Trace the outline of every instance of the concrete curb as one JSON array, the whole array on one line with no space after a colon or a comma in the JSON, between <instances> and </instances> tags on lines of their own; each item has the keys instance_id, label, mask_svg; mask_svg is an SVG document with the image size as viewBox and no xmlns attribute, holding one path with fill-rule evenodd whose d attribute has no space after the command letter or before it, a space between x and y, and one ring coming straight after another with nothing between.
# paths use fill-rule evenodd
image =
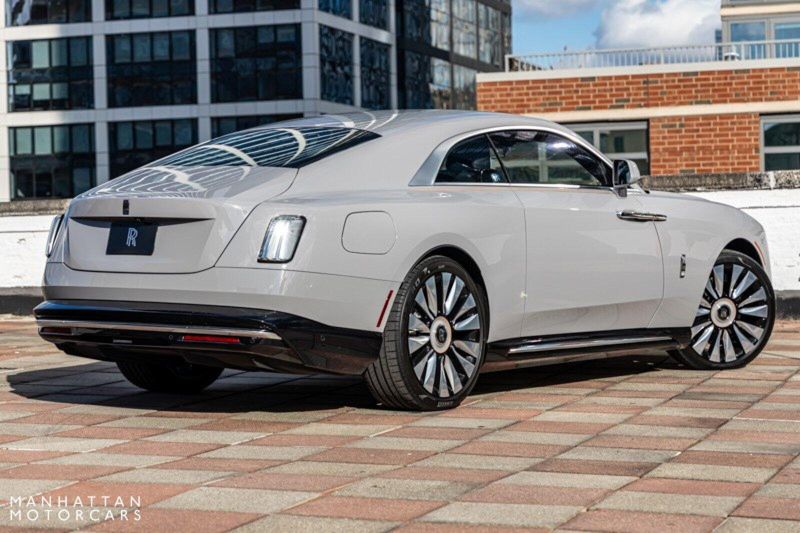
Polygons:
<instances>
[{"instance_id":1,"label":"concrete curb","mask_svg":"<svg viewBox=\"0 0 800 533\"><path fill-rule=\"evenodd\" d=\"M0 289L0 314L27 315L31 315L33 310L43 299L41 288L37 287L32 287L28 288L6 288Z\"/></svg>"},{"instance_id":2,"label":"concrete curb","mask_svg":"<svg viewBox=\"0 0 800 533\"><path fill-rule=\"evenodd\" d=\"M800 291L780 291L776 293L778 317L780 319L800 319Z\"/></svg>"},{"instance_id":3,"label":"concrete curb","mask_svg":"<svg viewBox=\"0 0 800 533\"><path fill-rule=\"evenodd\" d=\"M31 315L33 310L43 299L40 288L36 287L30 288L0 289L0 314L27 315ZM800 291L780 291L776 293L778 314L777 318L785 320L790 319L796 320L800 319Z\"/></svg>"}]
</instances>

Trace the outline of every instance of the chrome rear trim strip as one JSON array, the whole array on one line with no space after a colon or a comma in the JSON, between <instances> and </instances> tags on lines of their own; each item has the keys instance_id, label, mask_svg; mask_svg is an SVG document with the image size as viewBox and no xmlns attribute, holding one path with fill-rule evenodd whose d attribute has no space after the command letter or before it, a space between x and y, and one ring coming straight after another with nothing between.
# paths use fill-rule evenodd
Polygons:
<instances>
[{"instance_id":1,"label":"chrome rear trim strip","mask_svg":"<svg viewBox=\"0 0 800 533\"><path fill-rule=\"evenodd\" d=\"M65 328L99 330L109 330L188 334L192 334L254 338L272 340L281 340L280 336L272 331L264 330L253 330L233 328L216 328L197 326L157 325L137 323L77 321L69 320L51 320L44 319L36 321L41 333L42 328Z\"/></svg>"},{"instance_id":2,"label":"chrome rear trim strip","mask_svg":"<svg viewBox=\"0 0 800 533\"><path fill-rule=\"evenodd\" d=\"M508 351L509 355L546 352L553 351L594 348L609 346L615 346L635 344L647 344L673 341L671 337L631 337L627 338L609 338L590 340L561 341L532 343L525 345L512 348Z\"/></svg>"}]
</instances>

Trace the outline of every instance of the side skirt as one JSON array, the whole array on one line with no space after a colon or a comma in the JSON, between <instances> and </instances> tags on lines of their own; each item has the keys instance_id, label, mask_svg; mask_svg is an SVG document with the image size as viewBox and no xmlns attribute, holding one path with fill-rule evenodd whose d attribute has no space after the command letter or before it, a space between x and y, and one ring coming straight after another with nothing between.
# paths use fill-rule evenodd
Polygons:
<instances>
[{"instance_id":1,"label":"side skirt","mask_svg":"<svg viewBox=\"0 0 800 533\"><path fill-rule=\"evenodd\" d=\"M645 352L673 350L683 348L689 344L692 331L688 328L657 329L644 329L520 338L490 343L482 372L493 372L521 368L559 364L569 362L602 359Z\"/></svg>"}]
</instances>

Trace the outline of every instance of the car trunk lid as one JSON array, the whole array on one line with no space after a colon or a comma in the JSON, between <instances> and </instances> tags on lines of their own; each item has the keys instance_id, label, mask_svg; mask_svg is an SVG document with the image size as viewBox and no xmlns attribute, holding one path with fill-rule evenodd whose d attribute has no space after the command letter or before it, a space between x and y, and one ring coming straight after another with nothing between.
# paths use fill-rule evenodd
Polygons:
<instances>
[{"instance_id":1,"label":"car trunk lid","mask_svg":"<svg viewBox=\"0 0 800 533\"><path fill-rule=\"evenodd\" d=\"M75 199L70 205L64 261L70 268L87 271L141 273L191 273L208 269L214 265L238 229L255 206L285 192L291 186L298 169L267 167L232 166L187 168L145 167L96 188ZM142 226L155 226L155 239L150 255L141 249ZM117 227L114 247L109 245L113 225ZM136 236L140 239L140 250L136 250ZM125 239L125 230L133 239ZM111 250L122 255L108 254ZM119 242L120 229L123 236Z\"/></svg>"}]
</instances>

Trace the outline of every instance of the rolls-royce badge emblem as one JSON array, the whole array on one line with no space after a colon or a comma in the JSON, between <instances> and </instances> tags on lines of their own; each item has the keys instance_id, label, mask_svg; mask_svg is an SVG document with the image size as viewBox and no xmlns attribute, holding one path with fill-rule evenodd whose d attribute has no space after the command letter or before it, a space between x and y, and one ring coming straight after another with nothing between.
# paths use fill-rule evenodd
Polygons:
<instances>
[{"instance_id":1,"label":"rolls-royce badge emblem","mask_svg":"<svg viewBox=\"0 0 800 533\"><path fill-rule=\"evenodd\" d=\"M136 239L138 236L138 230L132 227L128 229L126 244L127 247L136 247Z\"/></svg>"}]
</instances>

